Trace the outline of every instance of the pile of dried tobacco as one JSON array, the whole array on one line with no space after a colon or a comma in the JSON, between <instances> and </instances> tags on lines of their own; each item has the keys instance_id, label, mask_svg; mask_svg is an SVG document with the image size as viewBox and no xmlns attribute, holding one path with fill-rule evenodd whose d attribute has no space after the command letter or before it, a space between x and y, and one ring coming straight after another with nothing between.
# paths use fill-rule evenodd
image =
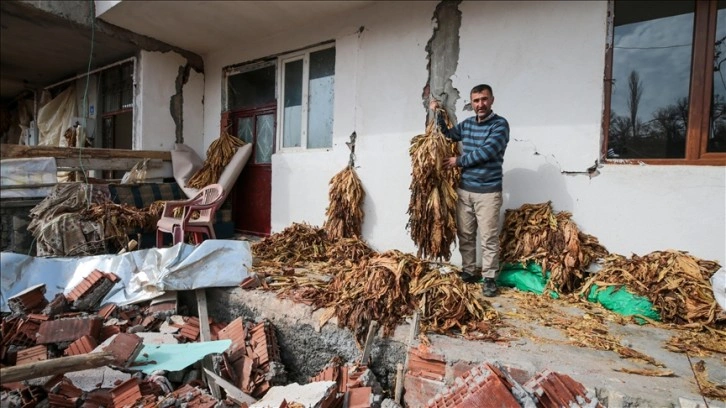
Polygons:
<instances>
[{"instance_id":1,"label":"pile of dried tobacco","mask_svg":"<svg viewBox=\"0 0 726 408\"><path fill-rule=\"evenodd\" d=\"M607 255L607 251L593 236L580 232L575 223L570 219L572 215L568 212L554 213L550 202L538 204L525 204L515 210L506 210L504 224L500 237L501 252L500 256L501 262L520 263L535 262L541 266L543 273L550 271L550 278L546 287L562 294L572 293L581 286L585 278L584 272L592 262Z\"/></svg>"}]
</instances>

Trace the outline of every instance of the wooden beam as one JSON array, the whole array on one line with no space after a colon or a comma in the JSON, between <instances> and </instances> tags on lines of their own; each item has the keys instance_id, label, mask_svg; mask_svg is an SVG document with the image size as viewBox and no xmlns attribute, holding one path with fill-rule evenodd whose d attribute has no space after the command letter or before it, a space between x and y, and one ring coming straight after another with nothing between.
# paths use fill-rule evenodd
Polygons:
<instances>
[{"instance_id":1,"label":"wooden beam","mask_svg":"<svg viewBox=\"0 0 726 408\"><path fill-rule=\"evenodd\" d=\"M369 329L367 335L361 359L361 364L366 365L367 367L373 342L378 325L377 321L371 320L369 325Z\"/></svg>"},{"instance_id":2,"label":"wooden beam","mask_svg":"<svg viewBox=\"0 0 726 408\"><path fill-rule=\"evenodd\" d=\"M130 170L136 164L143 160L138 158L90 158L84 157L81 159L77 158L66 158L56 159L56 167L60 170L68 169L101 170ZM161 168L163 161L156 159L147 162L147 169Z\"/></svg>"},{"instance_id":3,"label":"wooden beam","mask_svg":"<svg viewBox=\"0 0 726 408\"><path fill-rule=\"evenodd\" d=\"M235 386L229 382L208 369L204 367L205 374L209 376L219 386L225 390L228 398L241 405L246 404L253 404L258 401L251 396L245 393Z\"/></svg>"},{"instance_id":4,"label":"wooden beam","mask_svg":"<svg viewBox=\"0 0 726 408\"><path fill-rule=\"evenodd\" d=\"M208 314L206 295L206 291L205 287L200 289L196 289L195 292L197 302L199 321L200 337L200 341L203 342L210 341L211 339Z\"/></svg>"},{"instance_id":5,"label":"wooden beam","mask_svg":"<svg viewBox=\"0 0 726 408\"><path fill-rule=\"evenodd\" d=\"M114 363L115 359L114 355L109 352L103 352L99 353L90 353L82 355L63 357L16 366L0 368L0 382L1 384L27 380L41 377L78 371L100 367Z\"/></svg>"},{"instance_id":6,"label":"wooden beam","mask_svg":"<svg viewBox=\"0 0 726 408\"><path fill-rule=\"evenodd\" d=\"M21 158L44 157L54 157L57 159L79 159L79 153L81 158L107 158L120 159L124 158L141 160L145 158L154 159L165 161L171 161L171 156L170 151L134 150L118 149L94 148L85 148L81 149L77 148L44 146L27 146L12 144L0 144L0 158Z\"/></svg>"}]
</instances>

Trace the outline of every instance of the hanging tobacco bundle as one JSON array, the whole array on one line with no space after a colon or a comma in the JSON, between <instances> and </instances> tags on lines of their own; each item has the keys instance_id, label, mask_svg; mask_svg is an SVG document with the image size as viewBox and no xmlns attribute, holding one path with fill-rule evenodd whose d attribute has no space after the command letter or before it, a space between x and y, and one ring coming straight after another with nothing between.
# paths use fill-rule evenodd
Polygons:
<instances>
[{"instance_id":1,"label":"hanging tobacco bundle","mask_svg":"<svg viewBox=\"0 0 726 408\"><path fill-rule=\"evenodd\" d=\"M448 261L451 256L451 245L456 239L456 207L457 197L456 188L460 174L458 168L449 169L444 167L444 160L449 157L458 156L458 145L448 140L441 132L435 119L431 119L424 134L418 135L412 139L409 151L412 165L412 178L410 186L411 196L408 210L409 220L407 225L412 239L418 248L417 256L422 258ZM437 114L446 115L445 110L439 110ZM447 127L451 125L446 116Z\"/></svg>"},{"instance_id":2,"label":"hanging tobacco bundle","mask_svg":"<svg viewBox=\"0 0 726 408\"><path fill-rule=\"evenodd\" d=\"M605 257L608 253L606 249L600 245L596 237L580 232L576 224L571 219L571 213L565 211L554 214L550 202L538 204L525 204L515 210L506 210L504 223L500 237L501 261L511 263L537 262L544 272L550 271L550 278L546 287L564 295L571 293L580 287L585 277L584 272L594 260Z\"/></svg>"},{"instance_id":3,"label":"hanging tobacco bundle","mask_svg":"<svg viewBox=\"0 0 726 408\"><path fill-rule=\"evenodd\" d=\"M193 188L203 188L218 181L221 174L236 152L237 148L245 145L245 142L238 138L231 135L226 131L223 131L219 138L212 142L207 151L206 159L202 167L188 181L187 186Z\"/></svg>"},{"instance_id":4,"label":"hanging tobacco bundle","mask_svg":"<svg viewBox=\"0 0 726 408\"><path fill-rule=\"evenodd\" d=\"M330 180L329 197L330 204L326 211L326 220L323 227L327 233L329 239L334 240L346 238L360 237L364 213L362 209L362 205L365 194L360 180L357 175L353 166L349 165L346 168L339 172Z\"/></svg>"}]
</instances>

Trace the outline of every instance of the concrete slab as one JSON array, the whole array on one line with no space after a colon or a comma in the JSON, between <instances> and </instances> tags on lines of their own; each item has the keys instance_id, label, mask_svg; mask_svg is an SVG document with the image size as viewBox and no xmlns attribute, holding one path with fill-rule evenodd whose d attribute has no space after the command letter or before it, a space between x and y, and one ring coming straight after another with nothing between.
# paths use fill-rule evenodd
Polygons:
<instances>
[{"instance_id":1,"label":"concrete slab","mask_svg":"<svg viewBox=\"0 0 726 408\"><path fill-rule=\"evenodd\" d=\"M506 325L499 331L505 335L518 329L531 332L534 338L519 337L497 343L467 340L462 338L430 334L431 352L444 355L448 364L445 380L448 386L467 364L475 365L484 362L498 362L516 372L516 378L520 380L546 369L569 375L597 395L600 401L608 407L637 406L660 407L680 407L680 401L703 401L685 355L668 351L664 347L666 341L679 331L632 324L622 325L607 321L608 330L624 344L659 361L676 374L672 377L651 377L614 371L620 368L656 368L647 365L623 359L615 352L590 349L566 344L568 337L562 330L515 317L523 311L512 291L505 290L493 300ZM336 355L347 361L353 361L361 356L350 331L338 326L334 318L321 328L318 321L323 310L314 311L308 306L277 298L276 294L253 290L247 291L237 288L210 288L210 315L217 320L230 321L239 316L255 319L268 319L276 326L283 362L289 370L290 379L302 383L317 373ZM403 362L406 342L410 329L408 324L403 324L387 339L376 338L371 355L373 361L370 366L384 387L391 389L394 383L396 363ZM710 357L693 359L694 363L700 359L705 361L712 381L726 383L726 366L723 354ZM587 311L565 304L556 307L561 313L573 316L584 316ZM721 401L709 401L710 407L725 407Z\"/></svg>"},{"instance_id":2,"label":"concrete slab","mask_svg":"<svg viewBox=\"0 0 726 408\"><path fill-rule=\"evenodd\" d=\"M286 386L276 386L271 388L264 397L249 407L250 408L280 407L284 399L289 404L294 402L310 408L318 408L322 406L321 403L327 399L331 394L336 392L337 387L337 383L333 381L323 381L311 383L306 385L300 385L297 383L293 383Z\"/></svg>"}]
</instances>

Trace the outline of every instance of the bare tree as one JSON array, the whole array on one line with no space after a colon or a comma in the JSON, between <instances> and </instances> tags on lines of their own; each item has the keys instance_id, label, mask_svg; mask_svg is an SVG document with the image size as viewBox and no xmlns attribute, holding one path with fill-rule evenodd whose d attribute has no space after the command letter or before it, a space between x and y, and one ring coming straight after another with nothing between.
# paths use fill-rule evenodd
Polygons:
<instances>
[{"instance_id":1,"label":"bare tree","mask_svg":"<svg viewBox=\"0 0 726 408\"><path fill-rule=\"evenodd\" d=\"M627 105L630 115L629 119L633 138L637 137L640 127L637 118L639 104L643 93L643 87L638 74L636 70L632 70L629 76L628 82L629 86L629 98L627 101Z\"/></svg>"}]
</instances>

